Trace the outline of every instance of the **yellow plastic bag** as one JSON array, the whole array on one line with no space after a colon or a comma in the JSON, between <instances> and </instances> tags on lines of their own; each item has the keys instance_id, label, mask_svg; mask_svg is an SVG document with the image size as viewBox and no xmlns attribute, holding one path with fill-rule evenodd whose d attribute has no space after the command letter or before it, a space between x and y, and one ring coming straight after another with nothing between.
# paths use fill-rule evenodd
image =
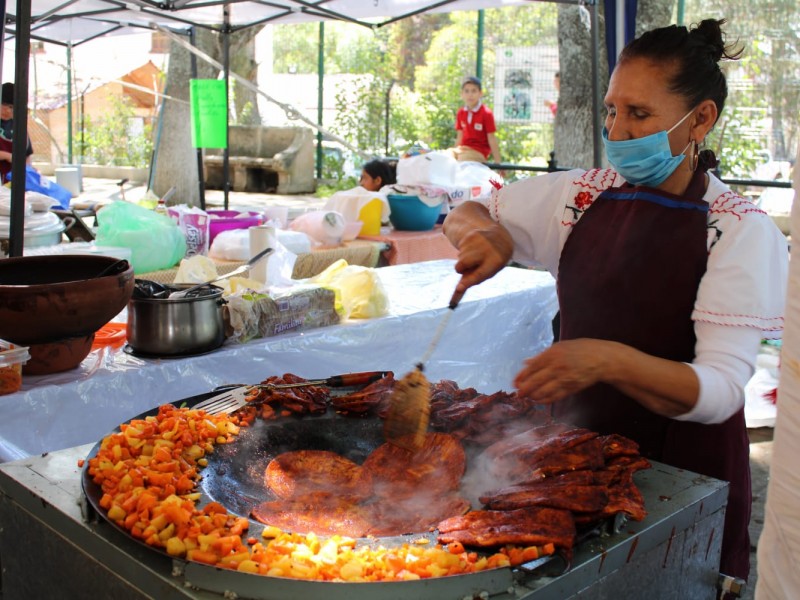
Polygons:
<instances>
[{"instance_id":1,"label":"yellow plastic bag","mask_svg":"<svg viewBox=\"0 0 800 600\"><path fill-rule=\"evenodd\" d=\"M322 272L308 281L334 291L336 297L335 302L336 309L343 318L364 319L385 316L388 312L388 298L378 275L374 269L349 264L343 259L339 259Z\"/></svg>"}]
</instances>

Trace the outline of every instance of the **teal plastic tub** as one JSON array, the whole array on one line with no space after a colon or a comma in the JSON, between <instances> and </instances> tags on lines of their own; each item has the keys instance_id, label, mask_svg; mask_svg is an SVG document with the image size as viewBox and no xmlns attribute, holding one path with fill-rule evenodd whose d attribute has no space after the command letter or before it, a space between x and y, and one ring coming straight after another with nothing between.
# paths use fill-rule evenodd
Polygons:
<instances>
[{"instance_id":1,"label":"teal plastic tub","mask_svg":"<svg viewBox=\"0 0 800 600\"><path fill-rule=\"evenodd\" d=\"M390 222L396 230L417 231L425 231L433 229L441 212L442 204L432 207L421 201L417 195L409 195L389 194L387 198L390 208Z\"/></svg>"}]
</instances>

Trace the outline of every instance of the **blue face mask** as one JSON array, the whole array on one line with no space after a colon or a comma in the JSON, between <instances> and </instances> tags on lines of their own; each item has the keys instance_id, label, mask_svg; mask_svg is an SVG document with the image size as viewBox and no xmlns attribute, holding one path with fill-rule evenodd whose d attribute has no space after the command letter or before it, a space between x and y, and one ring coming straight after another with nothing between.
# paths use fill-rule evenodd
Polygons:
<instances>
[{"instance_id":1,"label":"blue face mask","mask_svg":"<svg viewBox=\"0 0 800 600\"><path fill-rule=\"evenodd\" d=\"M659 185L671 175L685 158L684 151L691 145L691 141L678 156L673 156L671 152L668 135L692 114L693 108L681 120L668 130L664 130L641 138L618 141L612 141L608 139L608 129L603 128L602 136L608 160L612 167L628 182L634 185L641 185L654 187Z\"/></svg>"}]
</instances>

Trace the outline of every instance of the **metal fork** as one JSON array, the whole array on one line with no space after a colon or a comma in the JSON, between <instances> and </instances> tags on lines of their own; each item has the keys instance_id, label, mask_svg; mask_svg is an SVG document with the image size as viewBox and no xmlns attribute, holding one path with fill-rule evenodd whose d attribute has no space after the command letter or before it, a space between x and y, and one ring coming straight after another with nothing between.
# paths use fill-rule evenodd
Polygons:
<instances>
[{"instance_id":1,"label":"metal fork","mask_svg":"<svg viewBox=\"0 0 800 600\"><path fill-rule=\"evenodd\" d=\"M229 414L247 405L246 397L252 391L258 389L285 389L312 386L345 387L368 384L393 374L389 371L368 371L338 375L323 379L310 380L301 382L284 384L269 384L239 385L212 397L202 401L192 408L196 410L203 410L210 415L223 414Z\"/></svg>"},{"instance_id":2,"label":"metal fork","mask_svg":"<svg viewBox=\"0 0 800 600\"><path fill-rule=\"evenodd\" d=\"M192 408L196 410L203 410L210 415L225 414L229 414L243 407L247 404L246 397L249 392L255 388L255 386L239 386L227 391L211 397L199 403Z\"/></svg>"}]
</instances>

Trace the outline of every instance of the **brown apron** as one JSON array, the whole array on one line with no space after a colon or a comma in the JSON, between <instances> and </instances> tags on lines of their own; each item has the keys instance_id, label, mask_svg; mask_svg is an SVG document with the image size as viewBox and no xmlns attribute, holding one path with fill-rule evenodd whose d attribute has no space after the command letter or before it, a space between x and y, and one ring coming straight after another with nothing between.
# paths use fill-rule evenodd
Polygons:
<instances>
[{"instance_id":1,"label":"brown apron","mask_svg":"<svg viewBox=\"0 0 800 600\"><path fill-rule=\"evenodd\" d=\"M705 184L705 171L698 169L683 198L650 188L627 186L605 190L576 224L565 245L560 258L558 288L561 317L560 339L591 338L613 340L632 346L648 354L675 361L692 362L696 340L691 316L701 278L706 270L708 252L706 244L708 204L702 200ZM710 425L677 421L654 414L609 385L598 384L553 406L558 419L595 430L602 434L619 433L637 441L645 457L730 482L720 570L726 574L747 579L749 571L749 522L752 497L749 464L749 447L743 408L722 424Z\"/></svg>"}]
</instances>

